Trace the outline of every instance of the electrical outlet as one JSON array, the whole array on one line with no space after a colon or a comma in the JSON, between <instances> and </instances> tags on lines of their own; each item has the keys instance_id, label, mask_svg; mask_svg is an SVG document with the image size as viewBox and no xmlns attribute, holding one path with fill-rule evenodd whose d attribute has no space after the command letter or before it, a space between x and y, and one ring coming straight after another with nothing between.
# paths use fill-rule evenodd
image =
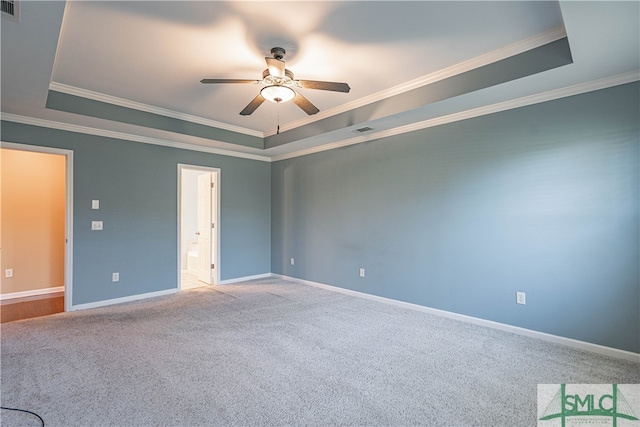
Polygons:
<instances>
[{"instance_id":1,"label":"electrical outlet","mask_svg":"<svg viewBox=\"0 0 640 427\"><path fill-rule=\"evenodd\" d=\"M516 295L516 303L518 304L525 305L526 303L526 294L523 292L517 292Z\"/></svg>"},{"instance_id":2,"label":"electrical outlet","mask_svg":"<svg viewBox=\"0 0 640 427\"><path fill-rule=\"evenodd\" d=\"M365 277L365 270L364 268L360 268L359 271L359 276L361 277Z\"/></svg>"},{"instance_id":3,"label":"electrical outlet","mask_svg":"<svg viewBox=\"0 0 640 427\"><path fill-rule=\"evenodd\" d=\"M119 272L116 272L112 273L112 282L118 282L119 280Z\"/></svg>"},{"instance_id":4,"label":"electrical outlet","mask_svg":"<svg viewBox=\"0 0 640 427\"><path fill-rule=\"evenodd\" d=\"M91 230L97 231L98 230L103 230L103 221L92 221L91 224Z\"/></svg>"},{"instance_id":5,"label":"electrical outlet","mask_svg":"<svg viewBox=\"0 0 640 427\"><path fill-rule=\"evenodd\" d=\"M5 272L5 277L9 278L13 277L13 269L6 269Z\"/></svg>"},{"instance_id":6,"label":"electrical outlet","mask_svg":"<svg viewBox=\"0 0 640 427\"><path fill-rule=\"evenodd\" d=\"M290 264L293 265L294 265L295 261L294 258L291 258L290 260Z\"/></svg>"}]
</instances>

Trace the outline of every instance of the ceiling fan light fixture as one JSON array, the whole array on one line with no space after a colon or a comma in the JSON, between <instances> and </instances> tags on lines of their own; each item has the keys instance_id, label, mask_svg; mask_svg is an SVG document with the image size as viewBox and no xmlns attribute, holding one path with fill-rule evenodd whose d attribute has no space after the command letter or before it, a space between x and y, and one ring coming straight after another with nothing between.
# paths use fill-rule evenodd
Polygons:
<instances>
[{"instance_id":1,"label":"ceiling fan light fixture","mask_svg":"<svg viewBox=\"0 0 640 427\"><path fill-rule=\"evenodd\" d=\"M288 87L280 85L271 85L266 87L261 90L261 95L267 100L275 103L279 103L286 102L292 100L295 96L295 91Z\"/></svg>"},{"instance_id":2,"label":"ceiling fan light fixture","mask_svg":"<svg viewBox=\"0 0 640 427\"><path fill-rule=\"evenodd\" d=\"M243 116L251 115L265 100L278 104L292 100L297 106L309 115L317 114L320 110L300 93L294 90L292 86L301 88L348 93L351 89L347 83L307 80L295 80L292 72L287 69L284 59L285 49L275 46L271 51L272 57L264 57L268 68L262 72L262 80L232 79L202 79L200 83L260 83L265 86L255 98L239 113Z\"/></svg>"}]
</instances>

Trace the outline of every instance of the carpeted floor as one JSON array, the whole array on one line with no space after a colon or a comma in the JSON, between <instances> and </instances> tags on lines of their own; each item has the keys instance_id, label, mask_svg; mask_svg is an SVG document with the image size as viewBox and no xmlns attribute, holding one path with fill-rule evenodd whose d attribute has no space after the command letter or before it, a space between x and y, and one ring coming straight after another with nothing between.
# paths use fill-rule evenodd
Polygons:
<instances>
[{"instance_id":1,"label":"carpeted floor","mask_svg":"<svg viewBox=\"0 0 640 427\"><path fill-rule=\"evenodd\" d=\"M156 299L17 322L2 325L1 396L3 406L26 409L41 415L47 426L282 426L420 425L427 426L536 426L537 413L537 384L582 383L640 383L640 365L513 334L278 279L267 279L227 286L196 289ZM31 415L2 410L2 426L39 426L39 420Z\"/></svg>"}]
</instances>

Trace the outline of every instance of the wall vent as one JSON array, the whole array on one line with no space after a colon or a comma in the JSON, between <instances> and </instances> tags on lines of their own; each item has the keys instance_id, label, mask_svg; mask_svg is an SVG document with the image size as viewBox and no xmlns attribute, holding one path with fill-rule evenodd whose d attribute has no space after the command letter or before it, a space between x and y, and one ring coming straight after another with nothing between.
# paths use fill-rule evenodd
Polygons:
<instances>
[{"instance_id":1,"label":"wall vent","mask_svg":"<svg viewBox=\"0 0 640 427\"><path fill-rule=\"evenodd\" d=\"M367 132L373 130L373 128L367 127L363 127L354 130L351 132L360 133Z\"/></svg>"},{"instance_id":2,"label":"wall vent","mask_svg":"<svg viewBox=\"0 0 640 427\"><path fill-rule=\"evenodd\" d=\"M0 0L0 8L2 16L10 19L18 22L18 0Z\"/></svg>"}]
</instances>

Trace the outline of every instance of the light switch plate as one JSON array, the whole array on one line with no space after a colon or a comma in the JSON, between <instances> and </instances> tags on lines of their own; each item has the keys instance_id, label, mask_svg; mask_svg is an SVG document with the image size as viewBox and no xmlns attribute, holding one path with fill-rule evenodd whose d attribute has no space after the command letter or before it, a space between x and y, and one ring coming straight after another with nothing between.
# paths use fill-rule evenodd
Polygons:
<instances>
[{"instance_id":1,"label":"light switch plate","mask_svg":"<svg viewBox=\"0 0 640 427\"><path fill-rule=\"evenodd\" d=\"M93 231L99 230L103 230L103 221L92 221L91 224L91 230L95 230Z\"/></svg>"},{"instance_id":2,"label":"light switch plate","mask_svg":"<svg viewBox=\"0 0 640 427\"><path fill-rule=\"evenodd\" d=\"M6 269L5 272L5 277L9 278L13 277L13 269Z\"/></svg>"},{"instance_id":3,"label":"light switch plate","mask_svg":"<svg viewBox=\"0 0 640 427\"><path fill-rule=\"evenodd\" d=\"M99 209L99 200L92 200L92 209L96 210Z\"/></svg>"}]
</instances>

